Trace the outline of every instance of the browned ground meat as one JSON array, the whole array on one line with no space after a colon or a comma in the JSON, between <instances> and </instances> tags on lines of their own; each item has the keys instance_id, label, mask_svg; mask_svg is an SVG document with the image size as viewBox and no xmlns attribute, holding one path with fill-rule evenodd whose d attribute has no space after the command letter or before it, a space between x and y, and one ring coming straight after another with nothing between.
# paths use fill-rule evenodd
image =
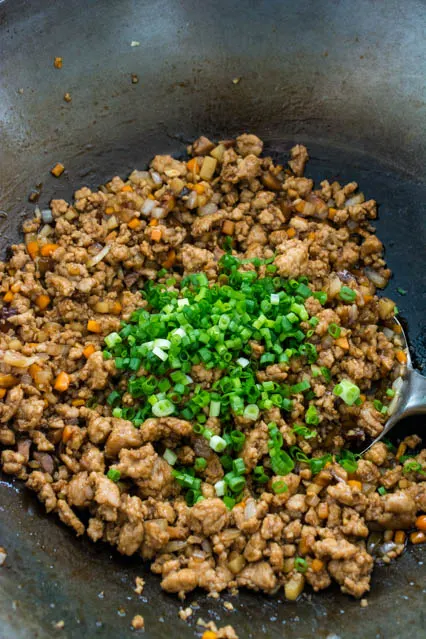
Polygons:
<instances>
[{"instance_id":1,"label":"browned ground meat","mask_svg":"<svg viewBox=\"0 0 426 639\"><path fill-rule=\"evenodd\" d=\"M426 504L426 451L416 452L419 438L407 438L395 455L383 442L375 444L353 470L336 463L336 456L345 445L379 435L386 419L373 397L377 383L386 389L403 370L396 356L399 335L380 330L392 326L393 302L377 298L372 278L385 284L391 275L383 259L383 246L369 223L376 217L376 203L359 195L356 204L350 201L358 185L324 181L319 189L303 174L309 154L302 144L290 150L289 170L262 156L263 142L254 134L245 134L217 144L202 136L188 149L193 158L187 163L168 156L155 156L148 171L134 171L126 182L117 176L97 192L85 187L76 192L74 202L51 201L52 223L43 224L40 214L24 224L25 242L12 247L11 261L1 265L0 402L1 465L4 472L24 480L44 504L79 535L109 542L125 555L136 553L152 561L152 571L161 575L163 589L181 594L198 587L214 592L241 587L273 593L283 586L286 598L295 599L307 583L317 592L336 581L344 592L360 597L368 590L375 558L390 560L404 550L404 531L413 527ZM290 414L275 407L261 412L255 422L233 414L234 425L246 438L239 454L249 475L260 465L270 472L268 422L275 422L286 450L297 444L302 455L291 473L257 485L250 479L234 508L228 509L214 486L225 476L221 460L203 437L194 434L192 422L175 417L149 417L137 429L132 422L114 415L106 397L116 388L123 393L123 405L132 407L135 401L118 374L113 360L103 358L104 337L147 303L139 291L147 280L168 279L157 273L164 267L171 270L177 284L189 273L204 273L212 284L220 277L218 262L224 252L224 238L231 238L233 254L241 258L263 258L284 278L307 277L313 292L326 291L329 298L325 309L313 295L304 302L308 315L316 321L301 324L319 353L315 368L301 356L267 366L257 372L258 383L291 384L309 380L313 393L307 403L302 393L296 394ZM190 508L163 452L167 449L186 468L198 457L205 458L205 468L200 470L202 499ZM361 399L350 407L332 393L335 382L347 378L360 385ZM190 372L195 383L208 390L224 373L196 363ZM300 429L311 404L319 417L312 434ZM331 454L328 463L318 473L303 459ZM258 362L266 349L254 338L250 341L251 359ZM216 436L223 431L220 419L206 415L207 426ZM352 303L343 303L339 293L344 285L356 293ZM232 628L221 629L217 637L234 637ZM285 482L286 490L275 493L271 486ZM339 337L330 335L330 324L337 327ZM328 368L331 382L319 367Z\"/></svg>"}]
</instances>

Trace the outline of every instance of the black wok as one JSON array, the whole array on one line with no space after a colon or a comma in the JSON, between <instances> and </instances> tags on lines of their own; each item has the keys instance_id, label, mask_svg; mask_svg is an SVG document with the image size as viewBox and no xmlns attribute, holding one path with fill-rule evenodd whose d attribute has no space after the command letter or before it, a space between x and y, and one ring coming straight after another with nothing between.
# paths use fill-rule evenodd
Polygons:
<instances>
[{"instance_id":1,"label":"black wok","mask_svg":"<svg viewBox=\"0 0 426 639\"><path fill-rule=\"evenodd\" d=\"M387 293L398 301L419 366L425 362L425 145L425 3L421 0L395 0L263 1L123 0L113 1L67 0L7 0L0 3L0 210L1 249L17 240L20 223L33 209L27 196L41 182L40 205L45 206L53 195L66 198L81 184L96 186L116 174L142 167L155 152L183 153L185 144L202 133L217 139L248 130L266 139L270 151L284 156L294 141L306 143L311 153L309 176L357 180L366 194L381 202L378 232L387 249L387 260L395 274ZM145 637L195 637L197 617L233 624L241 637L341 638L414 638L426 636L424 613L424 550L414 547L394 565L376 569L368 609L334 590L319 595L304 594L298 603L285 603L281 594L271 598L244 592L237 598L224 596L235 604L236 612L224 611L223 604L196 593L187 599L200 603L189 625L177 618L178 600L161 592L158 578L150 574L137 558L124 559L103 546L79 540L53 518L44 515L34 496L4 476L0 482L0 544L8 550L7 562L0 570L0 638L7 639L57 636L114 638L132 636L130 621L139 612L146 618ZM145 575L147 582L143 598L132 592L134 576ZM49 169L60 160L67 170L59 181L49 175ZM63 69L54 69L53 58L63 56ZM66 623L62 631L53 627L60 619ZM71 92L72 103L63 101L64 92ZM397 287L407 290L405 298L397 295Z\"/></svg>"}]
</instances>

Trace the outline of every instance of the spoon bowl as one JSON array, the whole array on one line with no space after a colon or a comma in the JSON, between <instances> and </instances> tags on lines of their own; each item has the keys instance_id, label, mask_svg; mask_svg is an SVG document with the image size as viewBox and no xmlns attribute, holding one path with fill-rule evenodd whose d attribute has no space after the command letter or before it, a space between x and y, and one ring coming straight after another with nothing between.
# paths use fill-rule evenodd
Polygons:
<instances>
[{"instance_id":1,"label":"spoon bowl","mask_svg":"<svg viewBox=\"0 0 426 639\"><path fill-rule=\"evenodd\" d=\"M364 448L361 454L365 453L374 444L379 441L389 433L396 424L404 418L413 415L426 413L426 378L413 368L407 340L401 323L394 317L395 324L398 327L396 332L401 343L401 349L406 353L406 361L401 376L395 380L392 387L395 392L395 394L388 408L388 419L381 433Z\"/></svg>"}]
</instances>

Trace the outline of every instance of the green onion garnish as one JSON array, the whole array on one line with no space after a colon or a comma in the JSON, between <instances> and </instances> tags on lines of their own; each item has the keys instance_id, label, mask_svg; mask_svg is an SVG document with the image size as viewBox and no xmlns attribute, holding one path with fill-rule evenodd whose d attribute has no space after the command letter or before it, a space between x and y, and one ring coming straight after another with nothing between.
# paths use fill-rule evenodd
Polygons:
<instances>
[{"instance_id":1,"label":"green onion garnish","mask_svg":"<svg viewBox=\"0 0 426 639\"><path fill-rule=\"evenodd\" d=\"M353 383L350 380L344 379L333 388L333 393L343 400L347 405L351 406L359 399L360 395L360 390L358 386Z\"/></svg>"},{"instance_id":2,"label":"green onion garnish","mask_svg":"<svg viewBox=\"0 0 426 639\"><path fill-rule=\"evenodd\" d=\"M357 295L355 290L354 290L347 286L342 286L339 292L339 295L340 299L346 302L353 302L356 298Z\"/></svg>"}]
</instances>

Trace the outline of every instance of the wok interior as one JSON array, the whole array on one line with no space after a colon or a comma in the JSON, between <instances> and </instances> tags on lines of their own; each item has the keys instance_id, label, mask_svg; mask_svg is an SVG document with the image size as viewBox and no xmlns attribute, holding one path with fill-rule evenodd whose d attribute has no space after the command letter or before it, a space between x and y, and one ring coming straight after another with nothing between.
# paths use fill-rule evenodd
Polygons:
<instances>
[{"instance_id":1,"label":"wok interior","mask_svg":"<svg viewBox=\"0 0 426 639\"><path fill-rule=\"evenodd\" d=\"M426 188L421 179L425 163L422 13L417 2L379 4L367 2L287 3L271 1L246 4L218 2L212 4L132 1L113 3L18 1L0 4L2 79L0 86L0 207L8 216L1 219L1 249L17 241L19 224L34 208L27 200L29 192L42 181L41 208L54 196L67 198L81 185L97 186L116 174L143 167L156 152L182 153L187 142L202 134L218 139L249 130L266 139L269 151L284 157L294 141L307 144L312 158L306 170L308 177L358 181L364 193L380 202L378 232L385 245L387 262L396 275L385 293L396 300L409 327L408 336L415 353L415 364L422 365L426 356L424 323L425 239L424 205ZM125 636L134 613L144 614L147 637L161 637L171 632L182 637L194 637L194 629L177 619L180 602L160 592L159 580L149 575L142 602L131 590L134 577L147 573L141 563L110 554L109 549L79 540L44 514L33 496L4 479L0 484L0 543L8 549L7 565L0 572L0 614L7 637L51 636L52 623L64 619L66 636ZM283 603L280 595L270 598L242 592L233 602L238 612L225 612L221 603L194 594L201 607L191 618L221 618L221 625L232 623L241 636L326 636L331 633L347 637L385 636L390 637L420 636L422 625L422 549L416 548L390 567L376 570L367 610L335 591L303 599L295 604ZM68 172L58 181L48 171L58 160ZM52 67L55 56L64 58L61 71ZM397 287L408 291L406 298L397 297ZM72 103L63 101L65 91L72 95Z\"/></svg>"}]
</instances>

